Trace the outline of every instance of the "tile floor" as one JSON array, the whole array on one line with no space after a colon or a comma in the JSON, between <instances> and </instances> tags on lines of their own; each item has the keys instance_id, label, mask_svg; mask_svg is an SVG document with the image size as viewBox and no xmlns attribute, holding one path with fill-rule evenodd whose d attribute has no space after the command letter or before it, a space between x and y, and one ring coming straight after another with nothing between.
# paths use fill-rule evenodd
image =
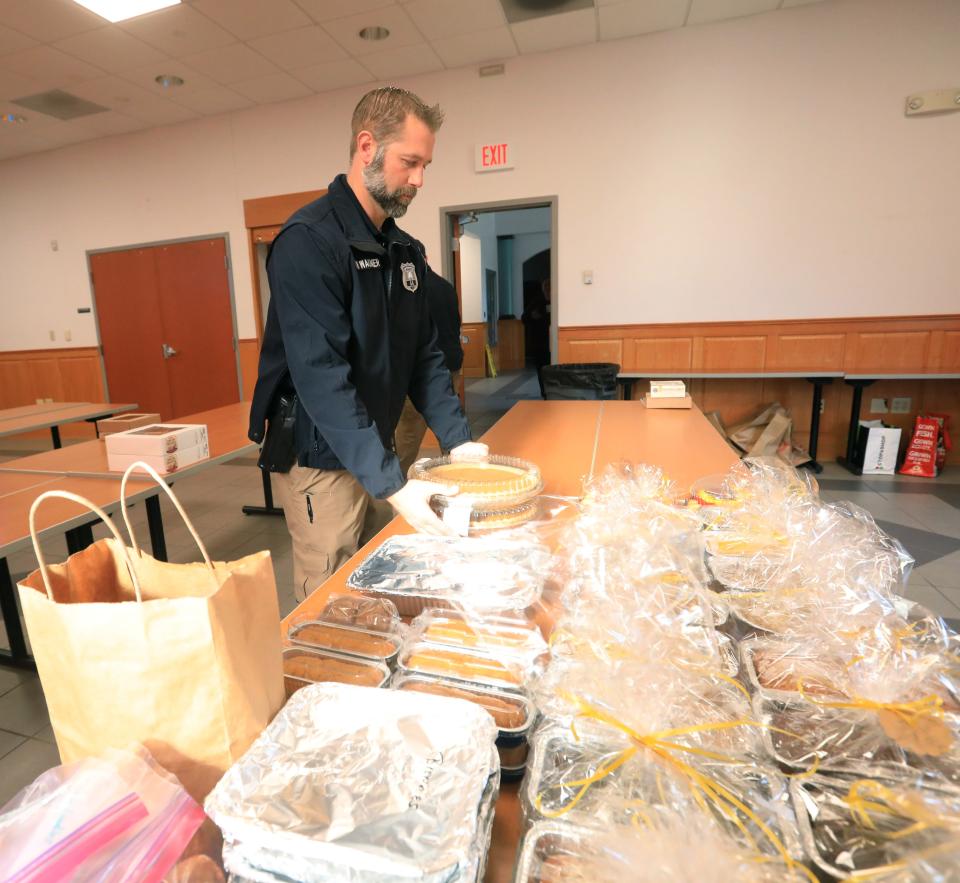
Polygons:
<instances>
[{"instance_id":1,"label":"tile floor","mask_svg":"<svg viewBox=\"0 0 960 883\"><path fill-rule=\"evenodd\" d=\"M887 532L901 540L917 561L905 594L960 625L960 467L951 467L935 481L897 477L855 478L835 464L828 464L820 478L822 496L829 501L848 500L870 512ZM282 518L242 515L242 504L262 502L261 478L252 457L207 469L176 484L174 488L214 558L226 561L263 548L271 549L282 616L293 609L291 544ZM59 761L37 676L0 666L0 806L43 771ZM540 398L536 376L531 371L467 382L468 412L475 436L484 433L516 400ZM198 558L193 541L171 505L164 500L163 511L169 560L190 561ZM8 560L14 582L37 566L32 550L15 553ZM130 509L132 526L145 545L149 543L143 506ZM43 542L48 558L55 561L67 557L62 537ZM23 455L28 450L3 439L0 460ZM93 532L99 537L106 532L102 525Z\"/></svg>"}]
</instances>

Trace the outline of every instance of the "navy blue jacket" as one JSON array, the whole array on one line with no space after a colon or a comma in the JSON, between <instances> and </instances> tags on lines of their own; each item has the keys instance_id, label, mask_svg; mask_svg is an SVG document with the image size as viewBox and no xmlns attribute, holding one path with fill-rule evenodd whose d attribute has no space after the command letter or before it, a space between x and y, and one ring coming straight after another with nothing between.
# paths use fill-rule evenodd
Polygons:
<instances>
[{"instance_id":1,"label":"navy blue jacket","mask_svg":"<svg viewBox=\"0 0 960 883\"><path fill-rule=\"evenodd\" d=\"M271 247L267 262L271 295L251 411L249 438L261 443L276 393L292 385L299 398L296 433L299 465L325 469L348 469L372 496L385 499L405 484L392 438L407 395L447 450L471 439L470 431L443 360L424 290L426 270L422 246L388 218L378 232L341 174L331 183L326 195L300 209L287 221Z\"/></svg>"}]
</instances>

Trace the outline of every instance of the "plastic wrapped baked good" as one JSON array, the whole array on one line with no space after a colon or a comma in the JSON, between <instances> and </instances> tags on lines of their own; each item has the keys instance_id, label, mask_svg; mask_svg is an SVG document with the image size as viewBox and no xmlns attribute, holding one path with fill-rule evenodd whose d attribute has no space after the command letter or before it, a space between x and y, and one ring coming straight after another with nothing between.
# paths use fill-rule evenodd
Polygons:
<instances>
[{"instance_id":1,"label":"plastic wrapped baked good","mask_svg":"<svg viewBox=\"0 0 960 883\"><path fill-rule=\"evenodd\" d=\"M328 650L378 661L390 666L395 662L401 643L399 635L372 631L305 618L293 623L288 631L288 642L311 649Z\"/></svg>"},{"instance_id":2,"label":"plastic wrapped baked good","mask_svg":"<svg viewBox=\"0 0 960 883\"><path fill-rule=\"evenodd\" d=\"M412 880L433 883L475 881L481 876L497 789L499 763L494 746L497 730L492 718L478 706L460 700L411 692L381 691L336 684L315 684L297 692L242 758L226 774L205 802L205 810L225 834L224 862L229 872L241 877L321 883L332 880L396 883Z\"/></svg>"},{"instance_id":3,"label":"plastic wrapped baked good","mask_svg":"<svg viewBox=\"0 0 960 883\"><path fill-rule=\"evenodd\" d=\"M906 771L903 776L862 778L839 775L815 775L794 780L791 785L803 846L818 868L841 879L851 877L902 883L938 883L951 880L960 866L960 791L925 780L923 776Z\"/></svg>"},{"instance_id":4,"label":"plastic wrapped baked good","mask_svg":"<svg viewBox=\"0 0 960 883\"><path fill-rule=\"evenodd\" d=\"M416 616L428 607L451 607L479 613L522 611L539 600L552 556L547 548L531 541L491 537L465 538L412 534L391 537L367 557L348 578L348 586L365 594L390 598L403 616Z\"/></svg>"},{"instance_id":5,"label":"plastic wrapped baked good","mask_svg":"<svg viewBox=\"0 0 960 883\"><path fill-rule=\"evenodd\" d=\"M370 631L395 633L399 630L400 620L396 606L387 598L373 598L361 595L331 594L324 608L316 618L321 621L360 628Z\"/></svg>"},{"instance_id":6,"label":"plastic wrapped baked good","mask_svg":"<svg viewBox=\"0 0 960 883\"><path fill-rule=\"evenodd\" d=\"M333 682L374 688L383 686L389 678L390 671L385 665L371 661L338 653L295 647L289 647L283 651L284 682L288 697L308 684L320 682Z\"/></svg>"},{"instance_id":7,"label":"plastic wrapped baked good","mask_svg":"<svg viewBox=\"0 0 960 883\"><path fill-rule=\"evenodd\" d=\"M449 456L419 460L411 466L409 477L418 480L457 485L459 492L457 496L458 501L469 504L475 511L492 511L509 509L528 502L544 489L539 469L533 464L518 458L496 455L490 455L482 460L453 461ZM436 499L438 504L445 506L449 499L439 493Z\"/></svg>"},{"instance_id":8,"label":"plastic wrapped baked good","mask_svg":"<svg viewBox=\"0 0 960 883\"><path fill-rule=\"evenodd\" d=\"M431 675L466 682L511 689L520 689L530 677L534 669L533 661L502 653L488 652L462 647L436 644L414 638L403 646L398 662L399 669L404 672Z\"/></svg>"},{"instance_id":9,"label":"plastic wrapped baked good","mask_svg":"<svg viewBox=\"0 0 960 883\"><path fill-rule=\"evenodd\" d=\"M548 652L548 646L538 626L532 621L515 617L491 616L472 616L462 612L446 609L427 609L411 623L411 632L427 642L456 647L464 647L501 655L517 656L524 659L534 660Z\"/></svg>"}]
</instances>

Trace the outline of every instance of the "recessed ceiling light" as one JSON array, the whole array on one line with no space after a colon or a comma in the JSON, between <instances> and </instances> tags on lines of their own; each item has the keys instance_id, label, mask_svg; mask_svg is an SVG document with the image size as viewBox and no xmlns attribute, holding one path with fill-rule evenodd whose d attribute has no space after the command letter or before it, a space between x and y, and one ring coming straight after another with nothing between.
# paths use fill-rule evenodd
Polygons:
<instances>
[{"instance_id":1,"label":"recessed ceiling light","mask_svg":"<svg viewBox=\"0 0 960 883\"><path fill-rule=\"evenodd\" d=\"M358 34L362 39L372 41L380 41L389 37L390 33L389 29L381 26L369 26L361 29Z\"/></svg>"},{"instance_id":2,"label":"recessed ceiling light","mask_svg":"<svg viewBox=\"0 0 960 883\"><path fill-rule=\"evenodd\" d=\"M26 123L27 118L21 115L12 113L5 113L0 116L0 122L14 124Z\"/></svg>"},{"instance_id":3,"label":"recessed ceiling light","mask_svg":"<svg viewBox=\"0 0 960 883\"><path fill-rule=\"evenodd\" d=\"M162 88L172 88L181 86L184 84L184 80L180 77L175 75L159 75L154 79Z\"/></svg>"},{"instance_id":4,"label":"recessed ceiling light","mask_svg":"<svg viewBox=\"0 0 960 883\"><path fill-rule=\"evenodd\" d=\"M114 23L180 4L181 0L73 0L77 4Z\"/></svg>"}]
</instances>

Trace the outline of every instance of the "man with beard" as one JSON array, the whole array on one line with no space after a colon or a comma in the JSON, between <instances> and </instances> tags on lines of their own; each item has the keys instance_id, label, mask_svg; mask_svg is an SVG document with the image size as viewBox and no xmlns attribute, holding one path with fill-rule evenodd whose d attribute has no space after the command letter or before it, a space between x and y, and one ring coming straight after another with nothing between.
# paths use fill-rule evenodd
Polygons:
<instances>
[{"instance_id":1,"label":"man with beard","mask_svg":"<svg viewBox=\"0 0 960 883\"><path fill-rule=\"evenodd\" d=\"M267 265L271 294L251 412L250 439L264 443L260 466L277 473L277 490L293 542L295 594L300 601L340 567L379 526L377 501L386 501L418 531L439 534L452 532L429 508L431 494L456 492L456 488L405 479L395 452L394 433L407 395L446 449L457 459L484 456L486 447L472 442L469 427L451 383L422 288L426 270L422 245L396 226L421 187L443 116L438 106L428 107L415 94L388 86L366 93L353 113L349 172L334 179L324 196L299 210L287 221L271 247Z\"/></svg>"}]
</instances>

